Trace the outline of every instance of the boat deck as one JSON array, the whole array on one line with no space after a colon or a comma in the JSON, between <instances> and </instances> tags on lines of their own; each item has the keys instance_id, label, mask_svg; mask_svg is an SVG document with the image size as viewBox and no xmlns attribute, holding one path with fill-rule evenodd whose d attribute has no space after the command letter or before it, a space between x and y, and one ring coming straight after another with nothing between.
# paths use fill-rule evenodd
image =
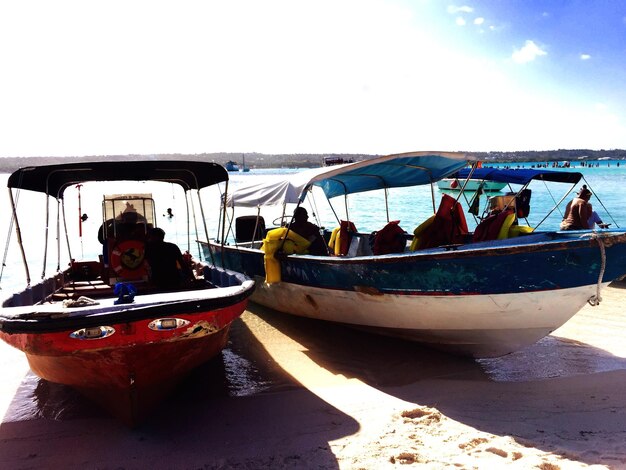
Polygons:
<instances>
[{"instance_id":1,"label":"boat deck","mask_svg":"<svg viewBox=\"0 0 626 470\"><path fill-rule=\"evenodd\" d=\"M83 296L93 299L100 299L110 297L117 297L114 291L114 287L107 284L100 279L95 280L83 281L74 281L70 282L47 297L44 303L52 303L70 299L75 300ZM145 281L131 282L136 289L138 294L152 294L164 291ZM196 279L193 285L188 285L176 290L191 290L211 288L217 287L212 283L203 279Z\"/></svg>"},{"instance_id":2,"label":"boat deck","mask_svg":"<svg viewBox=\"0 0 626 470\"><path fill-rule=\"evenodd\" d=\"M114 288L104 282L100 279L96 280L84 281L74 281L64 286L60 289L52 294L47 300L51 302L60 301L68 299L76 299L82 296L93 298L109 297L114 296Z\"/></svg>"}]
</instances>

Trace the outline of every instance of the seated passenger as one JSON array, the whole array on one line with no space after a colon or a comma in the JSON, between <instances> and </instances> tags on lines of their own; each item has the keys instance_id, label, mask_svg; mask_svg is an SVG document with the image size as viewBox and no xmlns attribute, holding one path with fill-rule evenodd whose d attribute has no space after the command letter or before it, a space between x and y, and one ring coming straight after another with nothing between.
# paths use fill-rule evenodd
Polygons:
<instances>
[{"instance_id":1,"label":"seated passenger","mask_svg":"<svg viewBox=\"0 0 626 470\"><path fill-rule=\"evenodd\" d=\"M126 212L123 212L120 217L116 222L116 238L121 239L129 238L133 237L136 231L137 225L139 218L137 212L130 211Z\"/></svg>"},{"instance_id":2,"label":"seated passenger","mask_svg":"<svg viewBox=\"0 0 626 470\"><path fill-rule=\"evenodd\" d=\"M574 199L567 204L564 216L560 226L560 230L581 230L590 228L589 221L592 215L593 210L589 201L592 195L591 191L587 187L585 184Z\"/></svg>"},{"instance_id":3,"label":"seated passenger","mask_svg":"<svg viewBox=\"0 0 626 470\"><path fill-rule=\"evenodd\" d=\"M328 250L325 242L321 234L318 226L312 223L308 222L308 213L304 207L297 207L294 212L292 221L289 227L289 230L294 232L311 242L311 244L308 249L310 254L315 255L320 255L324 256L328 255Z\"/></svg>"},{"instance_id":4,"label":"seated passenger","mask_svg":"<svg viewBox=\"0 0 626 470\"><path fill-rule=\"evenodd\" d=\"M145 258L149 265L150 269L150 281L160 289L168 290L179 288L183 284L189 282L193 279L193 274L190 267L185 261L179 248L176 244L170 243L164 241L165 232L160 228L151 228L148 234L148 239L146 245Z\"/></svg>"}]
</instances>

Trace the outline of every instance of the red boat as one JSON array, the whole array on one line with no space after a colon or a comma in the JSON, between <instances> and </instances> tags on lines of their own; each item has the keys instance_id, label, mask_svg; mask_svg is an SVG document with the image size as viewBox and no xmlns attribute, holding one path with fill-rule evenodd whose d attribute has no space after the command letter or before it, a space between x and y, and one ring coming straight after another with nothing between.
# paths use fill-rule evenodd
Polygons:
<instances>
[{"instance_id":1,"label":"red boat","mask_svg":"<svg viewBox=\"0 0 626 470\"><path fill-rule=\"evenodd\" d=\"M224 167L209 162L167 161L144 161L77 163L23 168L13 173L8 180L13 208L15 228L26 270L27 287L4 301L0 310L0 339L25 352L33 372L43 379L74 387L130 426L141 423L183 378L196 367L219 354L226 344L231 323L244 312L255 283L245 276L192 258L187 251L183 257L185 272L194 274L178 287L166 289L154 284L145 257L147 234L157 223L153 199L148 193L104 196L101 238L104 253L95 260L71 261L67 270L59 270L32 287L12 191L23 189L40 192L61 202L66 188L91 181L156 181L174 183L183 187L188 204L201 206L200 189L229 179ZM123 232L121 207L139 209L132 230ZM68 227L64 220L56 226ZM192 190L198 198L193 202ZM60 210L58 219L65 215Z\"/></svg>"}]
</instances>

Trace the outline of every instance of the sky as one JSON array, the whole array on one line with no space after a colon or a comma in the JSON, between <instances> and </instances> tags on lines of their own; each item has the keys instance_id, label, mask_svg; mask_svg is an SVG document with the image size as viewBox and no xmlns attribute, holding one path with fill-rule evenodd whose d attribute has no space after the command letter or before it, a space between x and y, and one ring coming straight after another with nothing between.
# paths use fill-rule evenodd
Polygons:
<instances>
[{"instance_id":1,"label":"sky","mask_svg":"<svg viewBox=\"0 0 626 470\"><path fill-rule=\"evenodd\" d=\"M441 0L284 0L170 0L0 0L0 156L76 156L230 152L387 154L420 150L499 151L626 148L626 2L609 0L489 0L449 2Z\"/></svg>"}]
</instances>

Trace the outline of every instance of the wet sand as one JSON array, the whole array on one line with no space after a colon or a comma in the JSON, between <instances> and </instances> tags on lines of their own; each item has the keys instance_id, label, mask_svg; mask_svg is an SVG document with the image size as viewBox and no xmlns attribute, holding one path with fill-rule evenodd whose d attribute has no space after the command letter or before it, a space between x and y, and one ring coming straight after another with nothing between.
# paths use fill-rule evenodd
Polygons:
<instances>
[{"instance_id":1,"label":"wet sand","mask_svg":"<svg viewBox=\"0 0 626 470\"><path fill-rule=\"evenodd\" d=\"M282 315L253 305L234 326L228 348L219 359L198 369L142 427L130 431L69 388L45 382L33 376L22 353L1 343L0 360L3 376L0 386L0 469L45 468L86 468L117 469L152 468L303 468L378 469L410 464L424 468L541 468L545 470L576 468L626 468L626 311L626 289L619 285L604 289L600 307L587 306L567 324L537 344L502 358L476 361L451 356L408 343L319 322Z\"/></svg>"}]
</instances>

